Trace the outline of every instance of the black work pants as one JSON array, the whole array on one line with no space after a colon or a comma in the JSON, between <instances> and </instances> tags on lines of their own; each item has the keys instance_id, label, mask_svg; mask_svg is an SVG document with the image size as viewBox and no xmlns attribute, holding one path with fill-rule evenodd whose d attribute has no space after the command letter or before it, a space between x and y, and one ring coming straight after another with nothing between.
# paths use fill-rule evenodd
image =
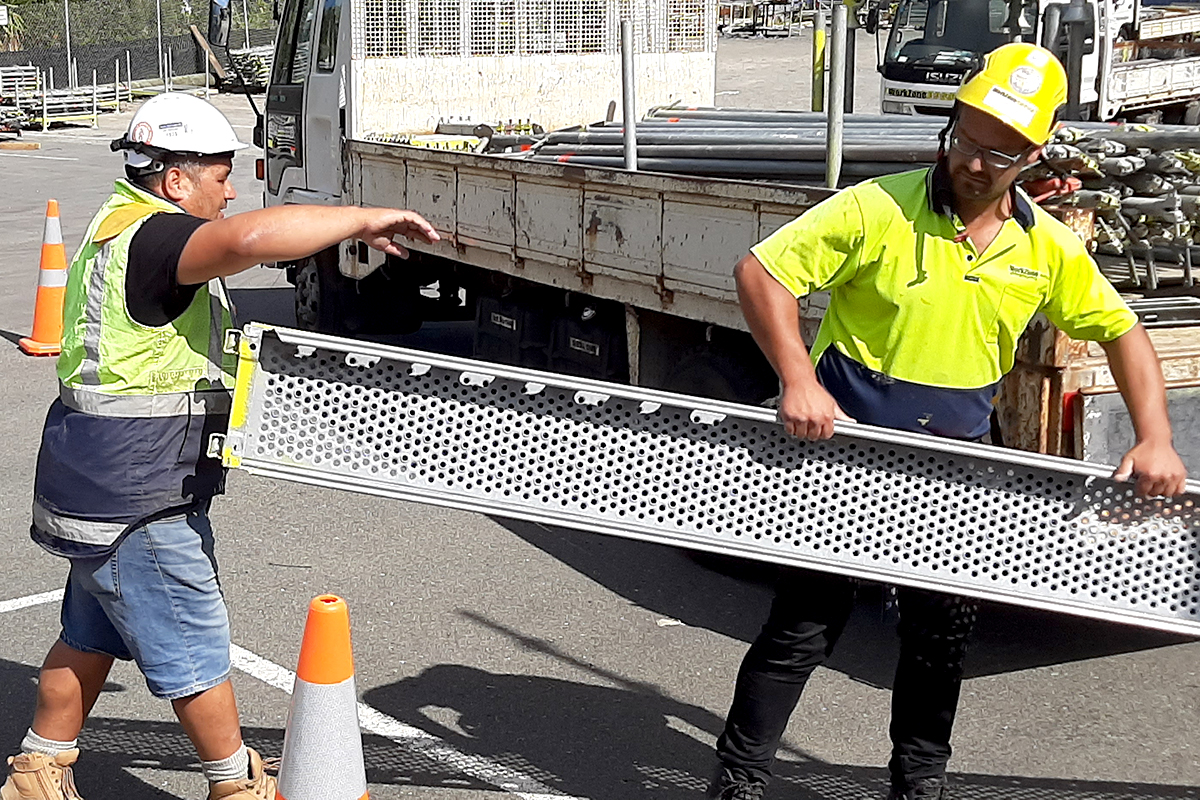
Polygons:
<instances>
[{"instance_id":1,"label":"black work pants","mask_svg":"<svg viewBox=\"0 0 1200 800\"><path fill-rule=\"evenodd\" d=\"M769 618L742 663L726 725L716 747L723 764L744 778L766 781L783 732L811 673L829 657L853 609L856 584L849 579L790 568L780 576ZM943 775L952 750L949 742L959 696L967 640L974 623L977 603L960 597L904 588L898 590L901 650L893 687L890 734L894 747L889 765L893 786L906 790L918 779Z\"/></svg>"}]
</instances>

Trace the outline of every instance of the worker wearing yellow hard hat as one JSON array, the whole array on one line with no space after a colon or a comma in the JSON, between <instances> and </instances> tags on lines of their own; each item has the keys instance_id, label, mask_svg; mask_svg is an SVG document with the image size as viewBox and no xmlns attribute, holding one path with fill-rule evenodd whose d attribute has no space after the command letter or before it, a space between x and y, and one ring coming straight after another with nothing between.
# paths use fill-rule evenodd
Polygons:
<instances>
[{"instance_id":1,"label":"worker wearing yellow hard hat","mask_svg":"<svg viewBox=\"0 0 1200 800\"><path fill-rule=\"evenodd\" d=\"M956 94L956 101L994 117L1018 132L1035 145L1045 145L1053 131L1057 112L1067 99L1067 77L1063 66L1049 50L1032 44L1016 42L1004 45L988 54L982 69L965 81Z\"/></svg>"},{"instance_id":2,"label":"worker wearing yellow hard hat","mask_svg":"<svg viewBox=\"0 0 1200 800\"><path fill-rule=\"evenodd\" d=\"M986 442L999 380L1013 366L1018 338L1039 311L1070 337L1101 342L1132 416L1139 441L1125 456L1114 478L1135 479L1140 495L1172 495L1183 491L1186 471L1171 443L1163 377L1150 338L1071 230L1035 204L1014 185L1021 170L1037 161L1067 94L1064 70L1049 50L1017 42L990 52L980 70L961 85L936 166L873 179L836 194L753 247L735 270L741 306L751 332L780 377L779 419L790 434L810 440L832 437L837 419L963 440ZM781 572L769 618L741 664L726 725L716 745L720 765L708 795L719 800L756 800L762 797L777 747L809 677L831 654L855 606L855 583L837 576L799 570ZM899 587L900 651L892 691L889 800L945 800L951 733L959 699L966 645L975 619L976 601L929 591ZM796 298L829 290L829 305L810 351L801 337ZM862 530L863 537L895 535L882 516L878 528Z\"/></svg>"}]
</instances>

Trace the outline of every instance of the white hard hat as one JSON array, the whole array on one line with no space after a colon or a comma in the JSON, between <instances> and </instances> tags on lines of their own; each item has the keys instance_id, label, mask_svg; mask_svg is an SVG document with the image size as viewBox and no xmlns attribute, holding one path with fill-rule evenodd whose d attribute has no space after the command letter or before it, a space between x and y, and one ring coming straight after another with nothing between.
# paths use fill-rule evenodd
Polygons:
<instances>
[{"instance_id":1,"label":"white hard hat","mask_svg":"<svg viewBox=\"0 0 1200 800\"><path fill-rule=\"evenodd\" d=\"M135 169L144 169L151 166L156 159L167 153L210 155L230 153L250 146L239 141L231 125L223 114L213 105L198 97L182 93L165 93L149 99L135 112L125 136L112 142L112 150L124 150L126 164Z\"/></svg>"}]
</instances>

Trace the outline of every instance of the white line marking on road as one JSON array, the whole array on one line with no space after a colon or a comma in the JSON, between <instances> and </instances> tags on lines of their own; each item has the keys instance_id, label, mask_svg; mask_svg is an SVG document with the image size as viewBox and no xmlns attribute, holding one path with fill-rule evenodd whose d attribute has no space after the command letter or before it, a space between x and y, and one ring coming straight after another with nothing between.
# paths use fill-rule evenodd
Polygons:
<instances>
[{"instance_id":1,"label":"white line marking on road","mask_svg":"<svg viewBox=\"0 0 1200 800\"><path fill-rule=\"evenodd\" d=\"M6 613L61 600L64 595L64 589L59 589L0 602L0 613Z\"/></svg>"},{"instance_id":2,"label":"white line marking on road","mask_svg":"<svg viewBox=\"0 0 1200 800\"><path fill-rule=\"evenodd\" d=\"M81 159L75 157L60 157L18 153L12 153L0 151L0 156L15 158L27 158L43 160L72 161L77 161Z\"/></svg>"},{"instance_id":3,"label":"white line marking on road","mask_svg":"<svg viewBox=\"0 0 1200 800\"><path fill-rule=\"evenodd\" d=\"M452 770L507 791L524 800L587 800L557 793L540 782L518 771L481 757L461 752L440 738L395 719L360 701L358 709L360 727L367 732L389 739L407 750L421 755ZM230 647L233 666L249 675L290 694L295 680L294 672L234 644Z\"/></svg>"},{"instance_id":4,"label":"white line marking on road","mask_svg":"<svg viewBox=\"0 0 1200 800\"><path fill-rule=\"evenodd\" d=\"M587 800L558 793L531 777L482 757L461 752L440 738L402 722L360 702L358 708L360 727L367 732L389 739L400 746L456 771L506 791L524 800ZM295 679L295 673L237 645L231 644L231 662L238 670L291 695ZM65 590L59 589L0 602L0 614L62 600Z\"/></svg>"}]
</instances>

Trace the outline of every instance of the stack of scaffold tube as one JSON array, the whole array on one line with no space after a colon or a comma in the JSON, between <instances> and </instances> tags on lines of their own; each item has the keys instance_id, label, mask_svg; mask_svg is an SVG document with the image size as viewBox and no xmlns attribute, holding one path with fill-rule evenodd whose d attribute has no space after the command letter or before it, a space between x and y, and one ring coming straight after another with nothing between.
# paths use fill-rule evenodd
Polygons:
<instances>
[{"instance_id":1,"label":"stack of scaffold tube","mask_svg":"<svg viewBox=\"0 0 1200 800\"><path fill-rule=\"evenodd\" d=\"M1096 251L1107 273L1121 284L1154 289L1163 281L1193 285L1192 259L1200 254L1200 127L1187 126L1069 122L1060 126L1038 162L1021 173L1021 184L1033 198L1066 219ZM812 184L824 177L826 165L826 116L818 112L669 107L652 109L636 126L639 170L737 179ZM853 114L845 115L842 184L933 164L946 120L940 117ZM623 166L623 128L621 122L603 122L549 133L524 156L536 161L618 168Z\"/></svg>"},{"instance_id":2,"label":"stack of scaffold tube","mask_svg":"<svg viewBox=\"0 0 1200 800\"><path fill-rule=\"evenodd\" d=\"M1061 126L1044 152L1043 160L1022 173L1027 191L1041 202L1061 210L1077 209L1090 218L1097 255L1111 257L1106 270L1116 281L1122 278L1136 286L1155 290L1163 281L1194 286L1192 265L1200 249L1200 128L1192 126L1109 125L1101 123L1069 122Z\"/></svg>"},{"instance_id":3,"label":"stack of scaffold tube","mask_svg":"<svg viewBox=\"0 0 1200 800\"><path fill-rule=\"evenodd\" d=\"M636 127L639 170L742 179L809 182L826 174L826 119L824 113L730 109L685 109L663 108L652 110ZM852 114L845 117L842 173L849 182L914 168L934 161L938 145L937 134L946 123L938 118ZM621 122L601 122L589 126L552 132L533 150L532 160L588 166L621 167L623 127Z\"/></svg>"}]
</instances>

